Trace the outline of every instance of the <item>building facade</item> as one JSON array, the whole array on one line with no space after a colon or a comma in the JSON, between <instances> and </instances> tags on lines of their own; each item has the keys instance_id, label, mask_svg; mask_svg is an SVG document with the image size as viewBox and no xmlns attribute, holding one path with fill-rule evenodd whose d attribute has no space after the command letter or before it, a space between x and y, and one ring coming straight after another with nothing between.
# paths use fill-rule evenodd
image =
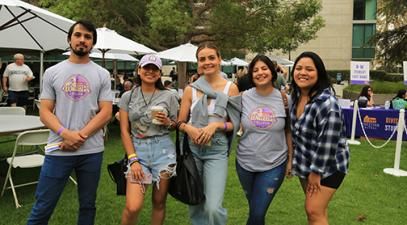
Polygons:
<instances>
[{"instance_id":1,"label":"building facade","mask_svg":"<svg viewBox=\"0 0 407 225\"><path fill-rule=\"evenodd\" d=\"M320 55L326 64L327 69L332 70L348 70L350 67L350 60L373 61L375 54L375 45L370 42L370 38L375 35L376 31L377 0L322 0L322 8L321 15L325 21L325 25L321 30L317 32L317 38L301 46L291 54L294 60L297 55L304 51L313 51Z\"/></svg>"}]
</instances>

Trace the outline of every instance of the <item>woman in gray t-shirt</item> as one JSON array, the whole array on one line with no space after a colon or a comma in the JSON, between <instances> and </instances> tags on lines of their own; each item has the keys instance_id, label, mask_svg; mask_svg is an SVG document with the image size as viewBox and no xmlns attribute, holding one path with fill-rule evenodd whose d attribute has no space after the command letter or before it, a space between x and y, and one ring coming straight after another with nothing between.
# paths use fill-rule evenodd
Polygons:
<instances>
[{"instance_id":1,"label":"woman in gray t-shirt","mask_svg":"<svg viewBox=\"0 0 407 225\"><path fill-rule=\"evenodd\" d=\"M160 58L155 55L146 55L139 61L138 76L140 80L140 86L124 93L120 101L120 122L122 142L128 157L128 170L126 174L127 179L126 204L122 216L122 224L134 224L143 205L145 189L146 185L153 184L153 201L152 224L163 224L165 215L165 204L169 183L169 178L175 173L176 156L175 147L169 135L169 130L174 128L179 104L176 95L164 88L161 79L161 71L162 64Z\"/></svg>"},{"instance_id":2,"label":"woman in gray t-shirt","mask_svg":"<svg viewBox=\"0 0 407 225\"><path fill-rule=\"evenodd\" d=\"M285 109L283 98L287 98L285 94L283 95L273 84L277 78L276 70L274 65L268 57L263 55L258 55L252 61L249 66L249 71L248 75L254 87L242 93L242 107L241 122L243 133L238 144L236 168L239 179L249 204L249 216L246 223L260 225L265 224L265 217L267 210L283 181L285 173L289 174L291 169L292 147L289 125L286 121L287 115Z\"/></svg>"}]
</instances>

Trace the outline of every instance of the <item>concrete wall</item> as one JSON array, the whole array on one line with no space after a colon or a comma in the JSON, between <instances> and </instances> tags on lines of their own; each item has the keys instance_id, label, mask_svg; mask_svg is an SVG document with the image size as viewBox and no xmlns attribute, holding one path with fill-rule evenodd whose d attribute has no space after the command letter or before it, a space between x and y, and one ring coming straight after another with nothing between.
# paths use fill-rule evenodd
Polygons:
<instances>
[{"instance_id":1,"label":"concrete wall","mask_svg":"<svg viewBox=\"0 0 407 225\"><path fill-rule=\"evenodd\" d=\"M321 30L317 32L317 38L308 42L308 43L301 46L296 51L291 53L292 60L302 52L305 51L313 51L320 55L324 62L328 70L343 69L350 69L350 62L352 55L352 33L353 11L353 0L322 0L322 7L321 15L325 21L325 26ZM282 56L288 58L288 54Z\"/></svg>"}]
</instances>

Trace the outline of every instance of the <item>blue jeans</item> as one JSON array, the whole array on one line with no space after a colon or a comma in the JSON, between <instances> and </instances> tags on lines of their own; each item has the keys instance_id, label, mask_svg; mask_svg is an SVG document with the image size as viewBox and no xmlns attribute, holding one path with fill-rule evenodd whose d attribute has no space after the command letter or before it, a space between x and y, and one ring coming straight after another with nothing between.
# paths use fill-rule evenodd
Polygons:
<instances>
[{"instance_id":1,"label":"blue jeans","mask_svg":"<svg viewBox=\"0 0 407 225\"><path fill-rule=\"evenodd\" d=\"M236 168L239 179L249 204L249 215L246 225L265 225L265 217L269 206L274 197L282 183L284 179L285 173L285 169L286 163L282 163L282 164L270 170L262 172L252 172L248 171L241 167L236 160Z\"/></svg>"},{"instance_id":2,"label":"blue jeans","mask_svg":"<svg viewBox=\"0 0 407 225\"><path fill-rule=\"evenodd\" d=\"M227 139L224 133L215 133L210 146L203 146L195 145L190 140L190 147L192 152L199 172L203 180L205 198L205 202L195 206L189 206L189 210L191 221L193 225L225 225L227 220L227 211L222 205L226 183L228 164L228 145Z\"/></svg>"},{"instance_id":3,"label":"blue jeans","mask_svg":"<svg viewBox=\"0 0 407 225\"><path fill-rule=\"evenodd\" d=\"M72 171L75 170L78 185L79 209L77 224L82 225L90 225L94 224L96 209L95 205L96 193L100 176L100 172L103 156L103 152L99 153L75 156L52 156L46 155L43 166L42 165L40 176L35 195L36 201L33 207L27 223L28 225L39 224L43 225L48 223L48 221L67 182Z\"/></svg>"}]
</instances>

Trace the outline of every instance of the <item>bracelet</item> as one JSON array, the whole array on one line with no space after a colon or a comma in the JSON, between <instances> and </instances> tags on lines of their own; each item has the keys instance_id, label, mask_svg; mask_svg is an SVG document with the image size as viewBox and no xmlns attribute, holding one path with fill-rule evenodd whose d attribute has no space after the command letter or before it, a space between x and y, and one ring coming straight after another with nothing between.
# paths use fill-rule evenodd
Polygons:
<instances>
[{"instance_id":1,"label":"bracelet","mask_svg":"<svg viewBox=\"0 0 407 225\"><path fill-rule=\"evenodd\" d=\"M128 155L128 157L126 158L131 159L129 158L137 157L137 154L135 153Z\"/></svg>"},{"instance_id":2,"label":"bracelet","mask_svg":"<svg viewBox=\"0 0 407 225\"><path fill-rule=\"evenodd\" d=\"M228 126L227 128L227 122L224 122L224 131L227 131Z\"/></svg>"},{"instance_id":3,"label":"bracelet","mask_svg":"<svg viewBox=\"0 0 407 225\"><path fill-rule=\"evenodd\" d=\"M138 162L139 162L139 159L137 157L133 157L128 160L128 164L130 167L133 163Z\"/></svg>"},{"instance_id":4,"label":"bracelet","mask_svg":"<svg viewBox=\"0 0 407 225\"><path fill-rule=\"evenodd\" d=\"M65 128L62 126L56 131L58 132L56 132L58 136L62 136L61 135Z\"/></svg>"},{"instance_id":5,"label":"bracelet","mask_svg":"<svg viewBox=\"0 0 407 225\"><path fill-rule=\"evenodd\" d=\"M179 129L182 124L186 122L184 121L178 121L176 125L176 129Z\"/></svg>"},{"instance_id":6,"label":"bracelet","mask_svg":"<svg viewBox=\"0 0 407 225\"><path fill-rule=\"evenodd\" d=\"M167 125L167 129L169 129L173 128L174 121L172 120L170 120L170 122L168 126Z\"/></svg>"}]
</instances>

